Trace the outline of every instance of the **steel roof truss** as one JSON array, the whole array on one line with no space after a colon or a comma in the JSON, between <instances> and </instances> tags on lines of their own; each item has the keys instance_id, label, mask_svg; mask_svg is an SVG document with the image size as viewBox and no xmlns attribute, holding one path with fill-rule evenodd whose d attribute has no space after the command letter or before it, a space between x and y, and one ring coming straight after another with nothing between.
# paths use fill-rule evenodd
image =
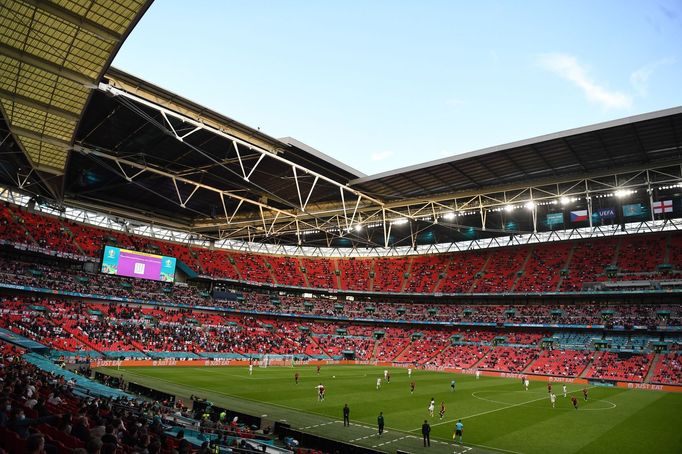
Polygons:
<instances>
[{"instance_id":1,"label":"steel roof truss","mask_svg":"<svg viewBox=\"0 0 682 454\"><path fill-rule=\"evenodd\" d=\"M196 192L199 188L199 185L195 185L194 189L193 190L185 200L183 200L178 187L176 178L172 178L173 183L178 197L180 207L185 208L187 203Z\"/></svg>"},{"instance_id":2,"label":"steel roof truss","mask_svg":"<svg viewBox=\"0 0 682 454\"><path fill-rule=\"evenodd\" d=\"M286 211L243 197L229 191L222 190L205 184L171 174L165 171L107 154L102 152L77 145L72 149L86 155L91 154L98 157L103 158L124 164L128 166L169 178L191 185L197 185L202 188L212 192L218 193L236 200L240 200L256 206L261 209L266 209L286 216L295 217L295 215Z\"/></svg>"},{"instance_id":3,"label":"steel roof truss","mask_svg":"<svg viewBox=\"0 0 682 454\"><path fill-rule=\"evenodd\" d=\"M118 160L115 161L115 162L119 169L120 169L121 173L128 182L132 182L134 178L140 175L146 171L144 168L139 170L138 172L131 176L128 176L128 175L123 168Z\"/></svg>"},{"instance_id":4,"label":"steel roof truss","mask_svg":"<svg viewBox=\"0 0 682 454\"><path fill-rule=\"evenodd\" d=\"M334 180L304 167L277 154L259 147L218 129L200 122L147 100L105 83L100 83L98 88L102 91L116 96L120 96L158 111L162 113L169 124L168 117L172 117L195 126L196 129L206 130L231 141L235 143L246 147L250 150L259 153L263 156L273 159L298 170L318 177L324 181L337 187L341 190L366 199L372 202L383 206L383 202L360 192ZM174 137L179 140L182 138L175 133Z\"/></svg>"},{"instance_id":5,"label":"steel roof truss","mask_svg":"<svg viewBox=\"0 0 682 454\"><path fill-rule=\"evenodd\" d=\"M296 187L301 211L305 212L306 208L311 196L314 189L320 177L316 175L304 203L302 197L298 174L297 173L296 167L292 167ZM358 198L358 204L360 199ZM357 204L356 207L357 210ZM351 222L352 225L352 219Z\"/></svg>"}]
</instances>

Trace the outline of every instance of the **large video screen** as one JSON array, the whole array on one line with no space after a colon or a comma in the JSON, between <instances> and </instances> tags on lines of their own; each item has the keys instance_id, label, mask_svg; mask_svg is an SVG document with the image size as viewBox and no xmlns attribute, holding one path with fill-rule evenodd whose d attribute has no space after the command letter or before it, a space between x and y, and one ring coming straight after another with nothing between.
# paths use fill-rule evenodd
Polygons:
<instances>
[{"instance_id":1,"label":"large video screen","mask_svg":"<svg viewBox=\"0 0 682 454\"><path fill-rule=\"evenodd\" d=\"M133 251L111 246L105 246L102 262L101 271L103 273L136 278L168 282L173 282L175 278L176 258L157 255Z\"/></svg>"}]
</instances>

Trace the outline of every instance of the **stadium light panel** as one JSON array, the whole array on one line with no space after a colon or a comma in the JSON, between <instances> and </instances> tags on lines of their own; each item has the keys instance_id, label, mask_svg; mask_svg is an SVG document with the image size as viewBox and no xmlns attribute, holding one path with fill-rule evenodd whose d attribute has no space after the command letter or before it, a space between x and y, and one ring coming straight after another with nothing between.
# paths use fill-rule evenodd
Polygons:
<instances>
[{"instance_id":1,"label":"stadium light panel","mask_svg":"<svg viewBox=\"0 0 682 454\"><path fill-rule=\"evenodd\" d=\"M619 198L623 198L629 195L636 193L636 191L634 190L625 190L622 189L615 191L613 195Z\"/></svg>"}]
</instances>

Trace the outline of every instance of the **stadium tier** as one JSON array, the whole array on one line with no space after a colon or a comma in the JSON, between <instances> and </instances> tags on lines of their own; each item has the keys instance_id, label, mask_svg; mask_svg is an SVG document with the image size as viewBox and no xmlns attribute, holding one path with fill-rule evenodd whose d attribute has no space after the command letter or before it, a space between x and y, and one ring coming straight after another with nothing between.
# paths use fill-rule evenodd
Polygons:
<instances>
[{"instance_id":1,"label":"stadium tier","mask_svg":"<svg viewBox=\"0 0 682 454\"><path fill-rule=\"evenodd\" d=\"M663 342L674 351L679 340L676 334L649 336L610 333L606 335L602 329L595 329L579 335L564 331L496 329L496 314L512 310L513 306L468 306L471 310L488 314L477 319L490 321L490 327L468 327L466 319L458 326L432 328L408 323L403 326L378 319L360 324L331 320L281 319L276 316L296 314L288 307L272 309L268 316L243 314L224 307L195 309L146 304L97 303L29 294L2 299L1 305L3 316L0 326L52 348L55 355L109 358L156 358L160 357L189 358L208 358L221 354L244 359L269 355L285 355L314 359L339 359L348 358L431 368L460 368L543 375L643 382L653 364L657 365L653 379L665 379L667 384L679 384L679 364L676 356L653 354L655 346ZM647 315L651 313L666 313L666 326L680 326L682 312L671 306L651 306L647 312L629 305L610 304L581 306L582 320L597 327L605 311L631 323L660 323ZM552 316L555 306L535 307L535 323L561 327ZM263 300L263 294L250 294L246 300Z\"/></svg>"},{"instance_id":2,"label":"stadium tier","mask_svg":"<svg viewBox=\"0 0 682 454\"><path fill-rule=\"evenodd\" d=\"M364 292L429 294L434 293L536 293L560 291L583 291L586 284L648 281L646 288L660 288L682 280L681 235L676 232L548 243L457 253L389 258L347 258L293 257L236 252L168 242L66 221L46 215L32 214L20 207L3 204L0 239L50 252L80 256L86 259L100 260L104 245L109 244L123 248L176 257L197 274L239 282L258 283L287 287Z\"/></svg>"}]
</instances>

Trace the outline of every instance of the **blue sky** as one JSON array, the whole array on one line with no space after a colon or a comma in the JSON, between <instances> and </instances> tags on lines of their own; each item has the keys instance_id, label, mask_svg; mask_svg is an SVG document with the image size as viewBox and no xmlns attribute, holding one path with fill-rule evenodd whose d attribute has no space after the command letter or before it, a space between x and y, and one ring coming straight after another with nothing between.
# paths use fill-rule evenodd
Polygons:
<instances>
[{"instance_id":1,"label":"blue sky","mask_svg":"<svg viewBox=\"0 0 682 454\"><path fill-rule=\"evenodd\" d=\"M156 0L133 31L114 61L113 65L275 137L293 137L365 173L374 174L495 145L595 123L682 105L682 0L521 1L364 1Z\"/></svg>"}]
</instances>

